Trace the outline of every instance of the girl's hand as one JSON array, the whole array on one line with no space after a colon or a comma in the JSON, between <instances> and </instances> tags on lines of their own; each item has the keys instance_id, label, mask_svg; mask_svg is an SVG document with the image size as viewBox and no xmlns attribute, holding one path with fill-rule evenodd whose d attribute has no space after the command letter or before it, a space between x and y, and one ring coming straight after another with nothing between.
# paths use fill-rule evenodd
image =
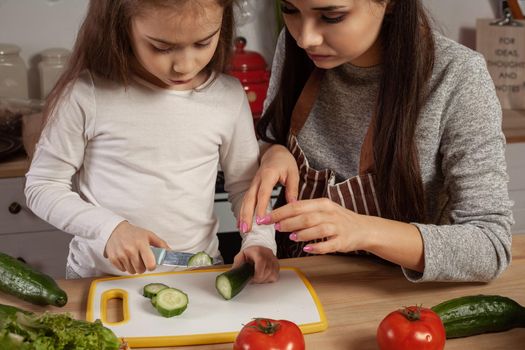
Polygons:
<instances>
[{"instance_id":1,"label":"girl's hand","mask_svg":"<svg viewBox=\"0 0 525 350\"><path fill-rule=\"evenodd\" d=\"M234 258L232 269L239 266L246 262L254 264L255 272L253 282L258 283L265 283L277 281L279 276L279 263L277 259L270 248L259 246L250 246L239 252Z\"/></svg>"},{"instance_id":2,"label":"girl's hand","mask_svg":"<svg viewBox=\"0 0 525 350\"><path fill-rule=\"evenodd\" d=\"M131 274L139 273L140 274L147 270L151 271L156 268L156 263L155 258L150 246L154 246L162 248L170 249L167 243L152 232L132 225L125 221L123 221L115 228L107 242L105 249L104 256L108 258L112 264L122 272L128 272Z\"/></svg>"},{"instance_id":3,"label":"girl's hand","mask_svg":"<svg viewBox=\"0 0 525 350\"><path fill-rule=\"evenodd\" d=\"M255 211L259 225L267 223L260 220L265 217L267 208L270 202L271 196L274 186L279 183L286 187L286 198L287 202L294 202L297 198L298 192L299 176L297 164L292 155L287 148L281 145L272 145L263 155L259 168L249 188L244 197L240 212L239 223L239 228L242 234L251 231L254 212Z\"/></svg>"},{"instance_id":4,"label":"girl's hand","mask_svg":"<svg viewBox=\"0 0 525 350\"><path fill-rule=\"evenodd\" d=\"M358 214L341 206L326 198L320 198L311 200L304 200L288 204L275 210L269 214L270 221L276 224L276 229L285 232L291 232L290 239L299 242L325 238L326 241L305 245L304 250L309 253L322 254L337 252L345 252L367 249L367 240L373 233L372 226L369 221L370 217Z\"/></svg>"}]
</instances>

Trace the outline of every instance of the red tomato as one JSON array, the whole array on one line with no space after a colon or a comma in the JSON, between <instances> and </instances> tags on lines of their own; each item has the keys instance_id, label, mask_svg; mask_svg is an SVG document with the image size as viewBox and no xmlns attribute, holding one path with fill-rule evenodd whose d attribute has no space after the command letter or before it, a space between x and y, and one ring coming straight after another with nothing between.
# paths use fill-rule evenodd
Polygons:
<instances>
[{"instance_id":1,"label":"red tomato","mask_svg":"<svg viewBox=\"0 0 525 350\"><path fill-rule=\"evenodd\" d=\"M416 306L411 306L404 309L394 311L387 315L381 322L377 330L377 342L381 350L404 350L408 349L429 350L442 350L445 344L446 336L445 330L442 322L440 318L436 313L429 309Z\"/></svg>"},{"instance_id":2,"label":"red tomato","mask_svg":"<svg viewBox=\"0 0 525 350\"><path fill-rule=\"evenodd\" d=\"M283 320L277 320L261 318L257 318L242 327L234 343L233 350L304 350L305 346L303 334L297 325L291 321Z\"/></svg>"}]
</instances>

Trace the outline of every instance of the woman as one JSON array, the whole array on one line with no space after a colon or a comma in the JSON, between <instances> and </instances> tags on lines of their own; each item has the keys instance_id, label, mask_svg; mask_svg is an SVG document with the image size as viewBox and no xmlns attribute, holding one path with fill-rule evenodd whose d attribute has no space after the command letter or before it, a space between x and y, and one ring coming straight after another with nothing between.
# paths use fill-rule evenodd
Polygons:
<instances>
[{"instance_id":1,"label":"woman","mask_svg":"<svg viewBox=\"0 0 525 350\"><path fill-rule=\"evenodd\" d=\"M282 0L281 5L286 28L278 43L266 111L258 127L259 136L266 142L259 169L244 199L240 226L256 214L258 224L274 224L280 232L291 232L288 236L278 235L279 257L366 251L400 265L410 281L488 281L499 275L510 262L512 213L507 188L508 179L504 155L505 140L501 130L501 109L482 56L432 31L427 15L420 0ZM285 186L287 204L266 215L265 210L273 186L279 182Z\"/></svg>"}]
</instances>

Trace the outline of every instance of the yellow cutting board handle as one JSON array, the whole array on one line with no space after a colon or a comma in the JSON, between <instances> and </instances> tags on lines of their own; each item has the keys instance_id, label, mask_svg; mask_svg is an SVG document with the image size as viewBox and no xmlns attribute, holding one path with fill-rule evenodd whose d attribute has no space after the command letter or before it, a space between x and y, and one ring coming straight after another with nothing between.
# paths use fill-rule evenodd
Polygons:
<instances>
[{"instance_id":1,"label":"yellow cutting board handle","mask_svg":"<svg viewBox=\"0 0 525 350\"><path fill-rule=\"evenodd\" d=\"M128 301L128 292L122 289L111 289L102 293L101 298L100 310L101 320L105 325L116 326L122 325L130 321ZM115 322L108 321L107 316L107 306L108 302L113 299L122 299L122 304L123 320Z\"/></svg>"}]
</instances>

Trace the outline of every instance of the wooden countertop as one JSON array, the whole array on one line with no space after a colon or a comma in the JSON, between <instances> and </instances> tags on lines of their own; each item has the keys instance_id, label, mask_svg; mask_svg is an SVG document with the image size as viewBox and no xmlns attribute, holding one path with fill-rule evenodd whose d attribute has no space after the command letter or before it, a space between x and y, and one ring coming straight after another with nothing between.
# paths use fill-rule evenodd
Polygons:
<instances>
[{"instance_id":1,"label":"wooden countertop","mask_svg":"<svg viewBox=\"0 0 525 350\"><path fill-rule=\"evenodd\" d=\"M327 331L305 335L307 349L321 349L340 350L357 349L361 350L377 349L375 337L377 327L382 319L390 312L403 306L418 304L429 307L448 299L460 296L482 294L498 294L512 298L524 306L525 304L525 235L514 236L512 264L498 279L488 284L478 283L427 283L415 284L407 281L398 267L365 257L320 256L304 258L281 260L281 265L300 268L308 278L317 293L326 313L329 325ZM88 291L92 278L78 280L59 280L58 283L68 292L70 302L63 308L47 307L43 308L20 301L10 296L0 295L0 303L9 304L36 311L69 312L75 317L85 320L85 314ZM520 328L505 332L479 335L465 338L447 340L445 349L478 349L521 349L525 343L525 329ZM231 350L232 343L208 345L179 347L169 349L190 350Z\"/></svg>"},{"instance_id":2,"label":"wooden countertop","mask_svg":"<svg viewBox=\"0 0 525 350\"><path fill-rule=\"evenodd\" d=\"M18 156L14 158L4 162L0 162L0 178L23 177L27 171L29 167L29 161L26 156Z\"/></svg>"},{"instance_id":3,"label":"wooden countertop","mask_svg":"<svg viewBox=\"0 0 525 350\"><path fill-rule=\"evenodd\" d=\"M503 126L503 130L507 140L507 143L514 143L525 142L525 110L504 110ZM21 177L25 175L29 167L29 160L23 156L19 156L9 161L0 162L0 178Z\"/></svg>"}]
</instances>

